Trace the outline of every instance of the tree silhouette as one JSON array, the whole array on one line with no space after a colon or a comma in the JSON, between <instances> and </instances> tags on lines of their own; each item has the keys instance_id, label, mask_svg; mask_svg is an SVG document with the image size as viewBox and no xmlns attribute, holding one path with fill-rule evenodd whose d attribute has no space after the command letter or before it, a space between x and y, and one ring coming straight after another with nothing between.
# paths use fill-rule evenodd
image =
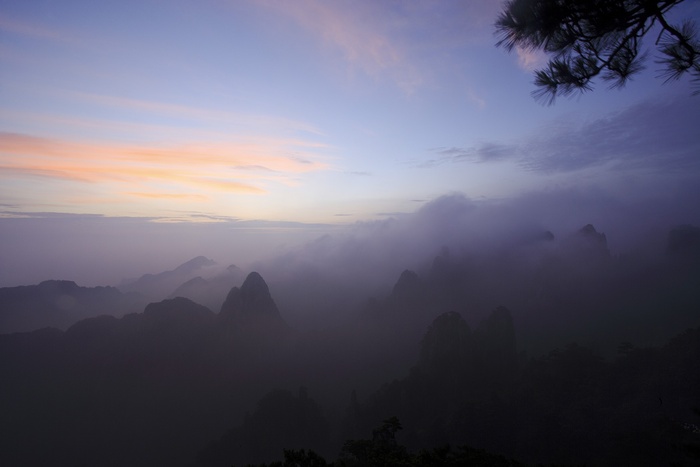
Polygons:
<instances>
[{"instance_id":1,"label":"tree silhouette","mask_svg":"<svg viewBox=\"0 0 700 467\"><path fill-rule=\"evenodd\" d=\"M378 467L410 465L410 457L405 447L398 444L395 438L396 433L403 428L397 417L393 416L383 421L381 426L372 431L372 440L350 440L346 441L342 449L341 456L341 465L345 467L360 466L376 466Z\"/></svg>"},{"instance_id":2,"label":"tree silhouette","mask_svg":"<svg viewBox=\"0 0 700 467\"><path fill-rule=\"evenodd\" d=\"M510 51L517 47L530 51L541 50L552 57L545 68L536 71L534 84L538 87L532 94L537 99L552 104L558 95L569 95L575 92L591 90L593 78L599 76L613 87L621 87L636 73L644 68L645 53L640 53L643 37L657 26L659 31L655 44L660 54L658 61L663 67L661 75L668 82L689 73L699 88L694 94L700 93L700 43L697 38L695 24L689 20L677 25L669 24L666 14L684 0L508 0L494 25L500 39L497 44Z\"/></svg>"}]
</instances>

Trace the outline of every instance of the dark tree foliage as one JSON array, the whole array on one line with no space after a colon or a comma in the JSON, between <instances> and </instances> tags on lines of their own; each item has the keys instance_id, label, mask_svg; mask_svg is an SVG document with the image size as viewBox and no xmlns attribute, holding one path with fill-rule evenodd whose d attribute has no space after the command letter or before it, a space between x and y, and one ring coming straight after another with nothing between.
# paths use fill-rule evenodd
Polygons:
<instances>
[{"instance_id":1,"label":"dark tree foliage","mask_svg":"<svg viewBox=\"0 0 700 467\"><path fill-rule=\"evenodd\" d=\"M613 87L622 87L636 73L644 68L643 64L646 54L641 50L643 37L651 31L659 31L654 43L659 54L658 63L662 65L661 76L668 82L689 73L699 88L694 94L700 93L700 46L695 25L690 19L680 24L669 24L666 14L684 0L507 0L495 24L497 35L501 38L496 45L505 47L509 51L517 47L532 51L541 49L551 57L546 67L535 72L536 90L532 93L536 99L552 104L557 96L592 90L592 80L599 76Z\"/></svg>"},{"instance_id":2,"label":"dark tree foliage","mask_svg":"<svg viewBox=\"0 0 700 467\"><path fill-rule=\"evenodd\" d=\"M407 450L404 446L398 444L395 438L397 432L402 429L401 424L397 417L393 416L383 421L381 426L373 431L372 436L372 440L349 440L344 443L341 455L341 465L348 467L357 466L406 466L411 465L410 461L410 457Z\"/></svg>"},{"instance_id":3,"label":"dark tree foliage","mask_svg":"<svg viewBox=\"0 0 700 467\"><path fill-rule=\"evenodd\" d=\"M284 461L273 462L269 464L249 465L245 467L330 467L334 464L328 464L324 458L312 450L307 451L304 449L297 450L291 449L283 449Z\"/></svg>"},{"instance_id":4,"label":"dark tree foliage","mask_svg":"<svg viewBox=\"0 0 700 467\"><path fill-rule=\"evenodd\" d=\"M372 439L349 440L344 443L339 460L330 463L313 451L297 450L284 450L284 460L267 464L249 465L245 467L520 467L525 465L512 459L480 449L464 446L453 449L448 445L422 450L416 453L409 453L407 448L396 441L395 434L403 428L398 418L394 416L383 421L381 426L372 431Z\"/></svg>"}]
</instances>

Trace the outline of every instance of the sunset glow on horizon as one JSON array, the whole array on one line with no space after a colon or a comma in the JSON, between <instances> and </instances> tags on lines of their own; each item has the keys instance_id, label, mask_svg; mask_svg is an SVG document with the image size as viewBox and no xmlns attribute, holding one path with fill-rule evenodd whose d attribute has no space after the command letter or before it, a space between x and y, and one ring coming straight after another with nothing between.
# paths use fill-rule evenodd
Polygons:
<instances>
[{"instance_id":1,"label":"sunset glow on horizon","mask_svg":"<svg viewBox=\"0 0 700 467\"><path fill-rule=\"evenodd\" d=\"M74 0L63 2L5 2L0 9L0 214L3 219L82 215L174 222L258 221L333 226L386 219L411 213L444 194L459 193L475 201L494 202L537 192L578 191L625 203L643 202L646 197L663 196L681 186L694 186L700 170L699 102L688 78L664 84L650 55L646 69L621 90L608 88L600 81L591 92L546 107L532 99L532 71L545 63L543 55L525 50L506 51L495 46L494 22L503 2L495 0L431 2L221 1L154 1L94 2ZM697 1L678 6L674 20L700 17Z\"/></svg>"}]
</instances>

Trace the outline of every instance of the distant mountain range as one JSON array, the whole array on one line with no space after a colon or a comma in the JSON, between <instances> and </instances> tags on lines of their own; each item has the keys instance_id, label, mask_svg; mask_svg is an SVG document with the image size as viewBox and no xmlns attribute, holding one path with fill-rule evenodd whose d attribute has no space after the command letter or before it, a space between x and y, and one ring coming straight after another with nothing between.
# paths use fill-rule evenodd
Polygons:
<instances>
[{"instance_id":1,"label":"distant mountain range","mask_svg":"<svg viewBox=\"0 0 700 467\"><path fill-rule=\"evenodd\" d=\"M400 314L406 340L413 342L438 313L454 310L464 311L475 319L482 319L493 306L504 304L513 310L519 322L524 348L543 351L563 340L582 340L614 349L616 336L623 332L625 339L659 344L685 324L692 325L696 317L686 301L693 300L700 261L700 228L681 226L669 232L665 256L652 259L630 255L613 258L608 248L606 236L589 224L559 240L549 231L527 236L507 247L486 253L442 251L427 268L404 271L389 298L376 300L369 297L377 290L358 289L347 283L342 272L326 274L319 272L279 275L269 271L276 279L274 285L287 311L287 321L304 326L317 325L334 327L353 319L358 312L387 319L391 314ZM36 286L0 288L0 333L27 331L49 326L64 329L83 318L105 314L117 316L140 311L149 303L182 296L216 311L220 310L232 287L242 282L245 272L233 265L223 268L207 257L199 256L171 270L123 281L119 287L81 287L69 281L48 281ZM661 306L668 310L662 319L653 310ZM542 320L548 323L548 331L543 333ZM378 305L384 312L373 312ZM626 312L635 315L622 318Z\"/></svg>"},{"instance_id":2,"label":"distant mountain range","mask_svg":"<svg viewBox=\"0 0 700 467\"><path fill-rule=\"evenodd\" d=\"M233 287L219 313L181 297L149 304L142 313L88 318L63 331L48 328L30 333L0 334L0 414L0 461L1 465L118 466L172 465L209 467L268 462L280 458L282 448L310 449L335 458L345 440L365 437L383 420L397 416L406 428L396 439L413 449L465 444L534 463L605 464L615 459L634 460L634 465L650 465L685 459L693 453L693 407L700 407L700 367L700 329L686 332L661 349L639 349L627 344L618 358L608 363L588 349L574 345L529 359L518 350L514 317L506 307L496 307L472 329L459 312L439 313L412 346L401 338L402 318L396 304L407 304L420 279L410 271L403 274L390 297L375 304L371 314L360 316L353 325L324 332L302 333L287 326L263 277L252 271L240 287ZM417 287L416 300L425 291ZM288 387L302 388L294 395Z\"/></svg>"},{"instance_id":3,"label":"distant mountain range","mask_svg":"<svg viewBox=\"0 0 700 467\"><path fill-rule=\"evenodd\" d=\"M105 314L117 316L141 310L145 304L143 298L134 294L125 294L113 287L80 287L73 281L51 280L35 285L0 288L0 334L5 333L29 331L45 327L64 329L84 318Z\"/></svg>"},{"instance_id":4,"label":"distant mountain range","mask_svg":"<svg viewBox=\"0 0 700 467\"><path fill-rule=\"evenodd\" d=\"M145 274L138 279L125 281L118 287L82 287L71 281L51 280L35 285L0 288L0 334L30 331L46 327L53 327L64 330L81 319L103 315L122 316L128 313L141 312L149 302L158 301L168 298L185 297L218 311L231 287L242 279L243 271L232 265L223 270L218 269L215 262L200 255L172 270L154 274ZM206 279L199 274L208 275Z\"/></svg>"},{"instance_id":5,"label":"distant mountain range","mask_svg":"<svg viewBox=\"0 0 700 467\"><path fill-rule=\"evenodd\" d=\"M291 331L281 317L263 279L256 273L251 273L241 287L232 289L225 307L218 314L181 296L149 304L142 313L131 313L119 318L107 315L80 320L64 332L49 328L29 333L0 335L0 373L4 376L0 391L1 418L0 465L83 465L106 465L110 462L121 465L176 465L183 452L193 455L193 450L223 431L229 419L270 384L272 375L285 366L281 361ZM163 453L159 443L168 438L173 443L168 453ZM34 438L31 445L26 443L31 432Z\"/></svg>"},{"instance_id":6,"label":"distant mountain range","mask_svg":"<svg viewBox=\"0 0 700 467\"><path fill-rule=\"evenodd\" d=\"M695 412L700 415L700 255L700 230L686 225L670 232L665 255L651 259L610 255L606 236L589 225L558 242L551 233L534 236L515 246L483 255L444 250L421 270L404 269L388 293L372 298L354 297L362 306L337 326L302 329L289 325L289 310L270 293L277 288L257 272L244 276L238 268L219 270L206 257L197 258L174 270L138 279L129 293L112 287L85 288L68 281L49 281L38 285L0 289L0 316L39 330L0 334L0 465L183 466L229 466L272 461L281 457L280 448L309 448L335 458L346 440L365 438L384 420L399 417L405 428L396 439L412 449L465 444L536 464L608 465L633 459L633 465L685 464L697 443ZM217 294L229 282L214 309L180 295ZM130 312L146 294L165 294L136 312ZM66 330L45 327L59 316ZM331 298L332 279L321 282ZM334 301L329 300L326 313L334 313ZM297 292L313 293L312 287Z\"/></svg>"},{"instance_id":7,"label":"distant mountain range","mask_svg":"<svg viewBox=\"0 0 700 467\"><path fill-rule=\"evenodd\" d=\"M172 270L162 272L155 274L146 274L135 280L125 280L117 287L124 292L138 293L149 301L159 301L166 298L185 297L204 305L213 310L219 310L228 292L233 285L243 280L244 274L242 270L233 264L223 269L214 261L203 256L198 256L184 263Z\"/></svg>"}]
</instances>

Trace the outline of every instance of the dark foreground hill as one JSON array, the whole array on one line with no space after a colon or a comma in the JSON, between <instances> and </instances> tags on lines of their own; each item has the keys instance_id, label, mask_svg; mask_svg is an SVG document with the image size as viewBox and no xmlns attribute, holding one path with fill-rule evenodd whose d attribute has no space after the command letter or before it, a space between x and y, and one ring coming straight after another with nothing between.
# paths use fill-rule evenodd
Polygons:
<instances>
[{"instance_id":1,"label":"dark foreground hill","mask_svg":"<svg viewBox=\"0 0 700 467\"><path fill-rule=\"evenodd\" d=\"M284 456L288 465L326 465L323 455L338 466L433 465L478 466L551 465L654 466L665 465L696 466L700 449L700 370L696 364L700 355L700 328L679 335L661 348L638 349L623 345L617 358L606 360L576 343L537 358L518 360L513 323L508 309L498 307L474 330L454 311L438 317L425 333L418 361L405 377L386 383L361 402L353 390L344 415L339 419L341 436L335 444L329 438L329 421L302 387L297 397L291 391L273 391L260 399L253 413L199 453L195 466L209 467L271 462Z\"/></svg>"}]
</instances>

